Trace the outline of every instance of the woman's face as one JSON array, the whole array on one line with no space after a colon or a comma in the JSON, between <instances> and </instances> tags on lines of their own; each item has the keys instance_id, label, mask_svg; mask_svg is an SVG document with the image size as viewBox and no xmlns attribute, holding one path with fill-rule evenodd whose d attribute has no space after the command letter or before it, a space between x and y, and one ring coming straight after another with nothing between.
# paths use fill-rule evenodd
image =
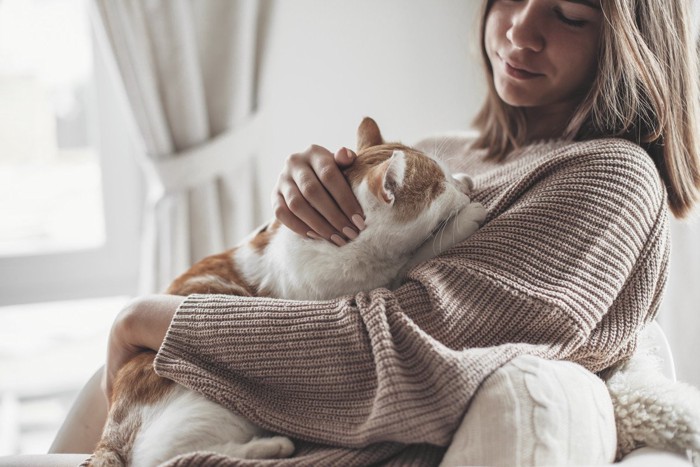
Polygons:
<instances>
[{"instance_id":1,"label":"woman's face","mask_svg":"<svg viewBox=\"0 0 700 467\"><path fill-rule=\"evenodd\" d=\"M494 85L501 99L512 106L544 109L575 105L589 88L596 74L597 56L602 20L599 0L495 0L486 19L485 38L485 48L493 70Z\"/></svg>"}]
</instances>

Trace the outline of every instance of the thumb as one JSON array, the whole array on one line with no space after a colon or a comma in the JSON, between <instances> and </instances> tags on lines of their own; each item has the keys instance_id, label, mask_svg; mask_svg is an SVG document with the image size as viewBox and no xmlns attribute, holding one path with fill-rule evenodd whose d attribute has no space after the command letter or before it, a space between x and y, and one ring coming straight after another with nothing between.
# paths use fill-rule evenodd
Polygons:
<instances>
[{"instance_id":1,"label":"thumb","mask_svg":"<svg viewBox=\"0 0 700 467\"><path fill-rule=\"evenodd\" d=\"M341 166L348 166L352 164L355 160L357 156L353 151L345 147L342 147L334 154L334 158L336 163Z\"/></svg>"}]
</instances>

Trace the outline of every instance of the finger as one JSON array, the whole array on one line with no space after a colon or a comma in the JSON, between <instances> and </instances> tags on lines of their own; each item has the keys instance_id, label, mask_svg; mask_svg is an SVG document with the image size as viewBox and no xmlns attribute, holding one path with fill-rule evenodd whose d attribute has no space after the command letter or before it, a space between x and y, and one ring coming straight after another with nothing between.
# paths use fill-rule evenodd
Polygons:
<instances>
[{"instance_id":1,"label":"finger","mask_svg":"<svg viewBox=\"0 0 700 467\"><path fill-rule=\"evenodd\" d=\"M340 166L344 167L349 166L354 162L357 156L354 152L347 148L343 147L334 153L334 158L336 163Z\"/></svg>"},{"instance_id":2,"label":"finger","mask_svg":"<svg viewBox=\"0 0 700 467\"><path fill-rule=\"evenodd\" d=\"M333 226L326 221L313 207L302 194L294 183L284 184L285 188L278 203L281 208L280 214L296 227L295 232L300 232L306 226L307 230L301 234L314 239L314 233L323 238L339 246L345 245L346 241ZM286 215L284 207L290 212Z\"/></svg>"},{"instance_id":3,"label":"finger","mask_svg":"<svg viewBox=\"0 0 700 467\"><path fill-rule=\"evenodd\" d=\"M345 239L353 239L357 237L357 232L351 220L345 215L331 195L327 186L341 184L348 185L339 168L333 163L329 164L327 159L316 158L311 158L311 167L300 167L291 174L295 183L289 185L289 193L284 193L286 202L292 212L324 238L329 238L326 234L328 230L328 224L335 231L331 233L331 239L334 232ZM292 206L292 200L298 193L303 199L298 199L298 206Z\"/></svg>"},{"instance_id":4,"label":"finger","mask_svg":"<svg viewBox=\"0 0 700 467\"><path fill-rule=\"evenodd\" d=\"M317 238L321 238L318 234L299 218L291 212L284 198L281 193L278 192L274 194L273 207L275 216L281 223L294 232L303 237Z\"/></svg>"},{"instance_id":5,"label":"finger","mask_svg":"<svg viewBox=\"0 0 700 467\"><path fill-rule=\"evenodd\" d=\"M312 159L311 163L325 188L330 194L337 206L344 215L344 217L337 220L345 222L349 219L359 231L364 230L365 227L363 210L350 185L340 170L331 170L338 167L326 166L321 166L317 160ZM341 161L354 161L357 157L353 152L346 148L342 148L335 153L334 158L336 162ZM320 212L325 215L326 213L322 211ZM333 222L336 227L337 223Z\"/></svg>"}]
</instances>

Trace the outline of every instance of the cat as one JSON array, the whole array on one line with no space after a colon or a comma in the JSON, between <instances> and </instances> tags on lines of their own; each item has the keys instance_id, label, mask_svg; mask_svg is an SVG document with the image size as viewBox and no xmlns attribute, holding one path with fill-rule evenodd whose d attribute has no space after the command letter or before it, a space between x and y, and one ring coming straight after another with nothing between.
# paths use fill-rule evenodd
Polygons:
<instances>
[{"instance_id":1,"label":"cat","mask_svg":"<svg viewBox=\"0 0 700 467\"><path fill-rule=\"evenodd\" d=\"M486 211L481 204L470 201L471 179L465 174L451 175L441 163L421 152L399 143L385 143L375 121L366 116L358 128L357 160L343 171L364 211L366 228L356 239L341 247L297 235L275 220L258 229L231 250L203 259L175 280L166 291L170 294L183 295L206 293L308 300L324 300L385 286L395 288L411 267L438 254L474 233L485 218ZM271 434L237 414L170 380L157 376L153 369L154 352L139 354L122 368L115 379L111 408L102 437L88 464L94 466L157 465L180 454L203 450L240 458L279 458L291 456L295 447L289 438ZM439 242L430 241L439 234Z\"/></svg>"}]
</instances>

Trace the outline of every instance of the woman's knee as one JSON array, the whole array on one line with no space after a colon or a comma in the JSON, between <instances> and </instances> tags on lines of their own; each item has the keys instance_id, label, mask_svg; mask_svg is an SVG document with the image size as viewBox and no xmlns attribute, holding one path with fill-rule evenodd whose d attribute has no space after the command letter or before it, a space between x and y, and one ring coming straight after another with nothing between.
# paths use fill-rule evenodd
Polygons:
<instances>
[{"instance_id":1,"label":"woman's knee","mask_svg":"<svg viewBox=\"0 0 700 467\"><path fill-rule=\"evenodd\" d=\"M490 465L555 465L608 463L614 460L616 448L616 435L613 408L606 386L599 378L581 366L571 362L546 360L531 356L520 356L503 366L486 379L474 397L445 457L443 465L473 464Z\"/></svg>"}]
</instances>

